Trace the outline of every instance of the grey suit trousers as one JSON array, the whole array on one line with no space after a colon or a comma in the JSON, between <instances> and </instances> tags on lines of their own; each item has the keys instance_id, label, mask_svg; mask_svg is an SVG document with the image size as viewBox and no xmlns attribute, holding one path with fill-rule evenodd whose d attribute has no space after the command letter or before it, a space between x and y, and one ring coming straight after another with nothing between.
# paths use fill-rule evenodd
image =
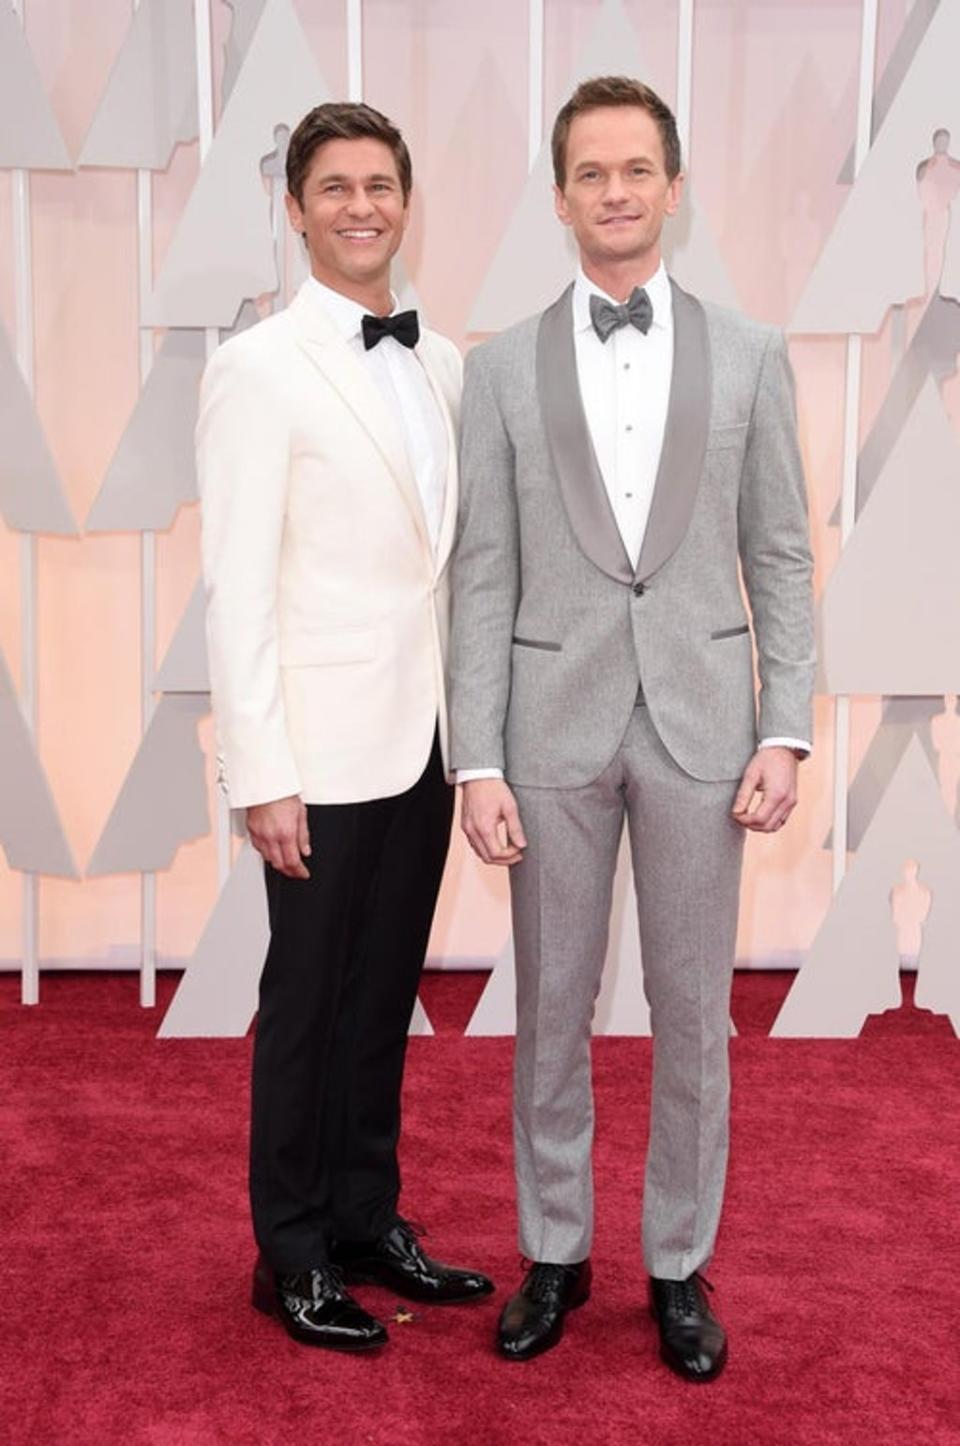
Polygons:
<instances>
[{"instance_id":1,"label":"grey suit trousers","mask_svg":"<svg viewBox=\"0 0 960 1446\"><path fill-rule=\"evenodd\" d=\"M699 781L684 773L666 752L643 704L635 709L616 757L594 782L579 788L514 787L527 842L524 859L510 871L518 998L514 1127L521 1251L530 1259L571 1264L589 1255L593 1229L591 1023L606 951L613 879L625 816L636 882L645 989L651 1012L654 1052L651 1121L643 1200L643 1250L646 1269L660 1278L685 1278L708 1262L715 1242L726 1174L729 1108L729 1002L736 934L743 831L730 817L737 781Z\"/></svg>"}]
</instances>

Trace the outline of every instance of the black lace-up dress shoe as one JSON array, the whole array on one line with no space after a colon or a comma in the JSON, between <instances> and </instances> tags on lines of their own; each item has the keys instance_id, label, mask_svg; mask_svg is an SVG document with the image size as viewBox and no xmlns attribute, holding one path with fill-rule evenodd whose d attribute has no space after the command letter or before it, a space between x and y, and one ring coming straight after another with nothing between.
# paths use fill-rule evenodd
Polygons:
<instances>
[{"instance_id":1,"label":"black lace-up dress shoe","mask_svg":"<svg viewBox=\"0 0 960 1446\"><path fill-rule=\"evenodd\" d=\"M324 1265L296 1274L275 1273L261 1256L254 1267L252 1304L259 1311L276 1317L295 1340L303 1344L343 1351L369 1350L385 1345L389 1337L385 1327L358 1304L345 1290L341 1273L335 1266Z\"/></svg>"},{"instance_id":2,"label":"black lace-up dress shoe","mask_svg":"<svg viewBox=\"0 0 960 1446\"><path fill-rule=\"evenodd\" d=\"M375 1242L335 1242L330 1256L343 1271L345 1279L351 1283L369 1283L381 1285L410 1300L442 1304L469 1303L491 1294L494 1288L492 1281L478 1272L451 1267L431 1259L421 1248L418 1236L425 1232L408 1222L399 1219Z\"/></svg>"},{"instance_id":3,"label":"black lace-up dress shoe","mask_svg":"<svg viewBox=\"0 0 960 1446\"><path fill-rule=\"evenodd\" d=\"M709 1307L704 1287L713 1289L703 1277L696 1273L686 1280L650 1279L651 1311L659 1327L661 1359L678 1374L693 1382L707 1382L719 1375L727 1360L727 1345L725 1331Z\"/></svg>"},{"instance_id":4,"label":"black lace-up dress shoe","mask_svg":"<svg viewBox=\"0 0 960 1446\"><path fill-rule=\"evenodd\" d=\"M527 1360L552 1348L561 1339L566 1312L581 1305L589 1298L592 1275L590 1260L571 1265L533 1263L524 1279L520 1289L507 1303L501 1315L497 1335L497 1348L501 1355L510 1360Z\"/></svg>"}]
</instances>

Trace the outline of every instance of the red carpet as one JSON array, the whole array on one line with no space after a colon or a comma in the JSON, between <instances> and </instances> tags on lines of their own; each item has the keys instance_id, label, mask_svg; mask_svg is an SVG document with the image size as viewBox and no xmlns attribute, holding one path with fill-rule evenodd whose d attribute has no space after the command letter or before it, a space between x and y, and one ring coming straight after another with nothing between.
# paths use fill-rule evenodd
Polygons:
<instances>
[{"instance_id":1,"label":"red carpet","mask_svg":"<svg viewBox=\"0 0 960 1446\"><path fill-rule=\"evenodd\" d=\"M434 1253L488 1269L500 1286L496 1300L472 1309L415 1309L381 1357L353 1359L302 1350L246 1303L250 1263L244 1172L249 1042L155 1042L156 1014L138 1009L134 977L66 976L46 979L39 1009L20 1010L15 977L0 979L4 1218L2 1440L11 1443L142 1443L147 1446L397 1443L428 1446L464 1441L539 1446L576 1442L722 1446L960 1442L957 1213L960 1196L957 1079L960 1049L947 1022L910 1009L871 1022L859 1042L774 1041L762 1037L790 980L785 976L738 976L734 1006L734 1145L723 1235L711 1274L731 1339L731 1366L712 1387L692 1387L673 1378L658 1362L636 1241L650 1051L647 1041L601 1040L596 1046L598 1227L593 1300L573 1317L560 1348L527 1366L502 1363L489 1350L497 1309L518 1278L510 1167L509 1042L459 1038L481 981L450 975L428 977L423 995L439 1037L412 1041L406 1100L405 1212L428 1223ZM368 1289L357 1294L386 1317L398 1308L388 1294Z\"/></svg>"}]
</instances>

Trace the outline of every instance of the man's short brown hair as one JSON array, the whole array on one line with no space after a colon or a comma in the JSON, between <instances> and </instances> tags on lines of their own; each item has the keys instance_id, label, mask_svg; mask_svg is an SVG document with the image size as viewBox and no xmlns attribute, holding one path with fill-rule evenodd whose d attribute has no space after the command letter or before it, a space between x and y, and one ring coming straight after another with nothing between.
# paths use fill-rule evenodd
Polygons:
<instances>
[{"instance_id":1,"label":"man's short brown hair","mask_svg":"<svg viewBox=\"0 0 960 1446\"><path fill-rule=\"evenodd\" d=\"M635 106L647 111L657 123L662 142L666 174L671 181L677 176L681 168L681 153L675 118L666 103L648 86L632 78L623 76L604 76L583 81L557 114L552 133L552 155L555 183L562 191L566 181L566 150L571 124L576 117L592 110L613 106Z\"/></svg>"},{"instance_id":2,"label":"man's short brown hair","mask_svg":"<svg viewBox=\"0 0 960 1446\"><path fill-rule=\"evenodd\" d=\"M387 117L365 103L331 102L314 107L299 123L291 136L286 159L287 190L302 205L303 187L315 153L319 147L332 140L370 138L381 141L390 149L396 165L404 200L408 201L412 187L412 164L408 148L400 132Z\"/></svg>"}]
</instances>

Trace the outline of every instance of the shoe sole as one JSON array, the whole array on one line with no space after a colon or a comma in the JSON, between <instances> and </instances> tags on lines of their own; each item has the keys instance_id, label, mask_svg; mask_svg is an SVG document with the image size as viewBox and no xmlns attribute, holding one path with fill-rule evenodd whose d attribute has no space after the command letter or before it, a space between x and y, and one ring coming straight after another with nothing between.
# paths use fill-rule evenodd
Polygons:
<instances>
[{"instance_id":1,"label":"shoe sole","mask_svg":"<svg viewBox=\"0 0 960 1446\"><path fill-rule=\"evenodd\" d=\"M560 1343L564 1333L566 1315L588 1302L590 1298L590 1290L584 1296L570 1305L561 1317L555 1334L541 1342L523 1354L505 1351L498 1341L497 1350L500 1358L507 1361L522 1363L533 1359L547 1352Z\"/></svg>"},{"instance_id":2,"label":"shoe sole","mask_svg":"<svg viewBox=\"0 0 960 1446\"><path fill-rule=\"evenodd\" d=\"M416 1294L412 1289L401 1289L394 1283L387 1283L375 1275L342 1267L344 1282L349 1285L372 1285L388 1291L406 1300L420 1304L439 1305L474 1305L488 1299L495 1293L495 1289L479 1293L472 1293L459 1296L447 1296L442 1298L427 1294Z\"/></svg>"},{"instance_id":3,"label":"shoe sole","mask_svg":"<svg viewBox=\"0 0 960 1446\"><path fill-rule=\"evenodd\" d=\"M347 1353L359 1353L380 1350L388 1343L388 1338L382 1341L364 1342L340 1342L333 1340L324 1340L310 1334L298 1332L277 1309L273 1301L270 1297L260 1293L255 1288L251 1298L252 1307L260 1313L276 1321L296 1343L303 1345Z\"/></svg>"}]
</instances>

